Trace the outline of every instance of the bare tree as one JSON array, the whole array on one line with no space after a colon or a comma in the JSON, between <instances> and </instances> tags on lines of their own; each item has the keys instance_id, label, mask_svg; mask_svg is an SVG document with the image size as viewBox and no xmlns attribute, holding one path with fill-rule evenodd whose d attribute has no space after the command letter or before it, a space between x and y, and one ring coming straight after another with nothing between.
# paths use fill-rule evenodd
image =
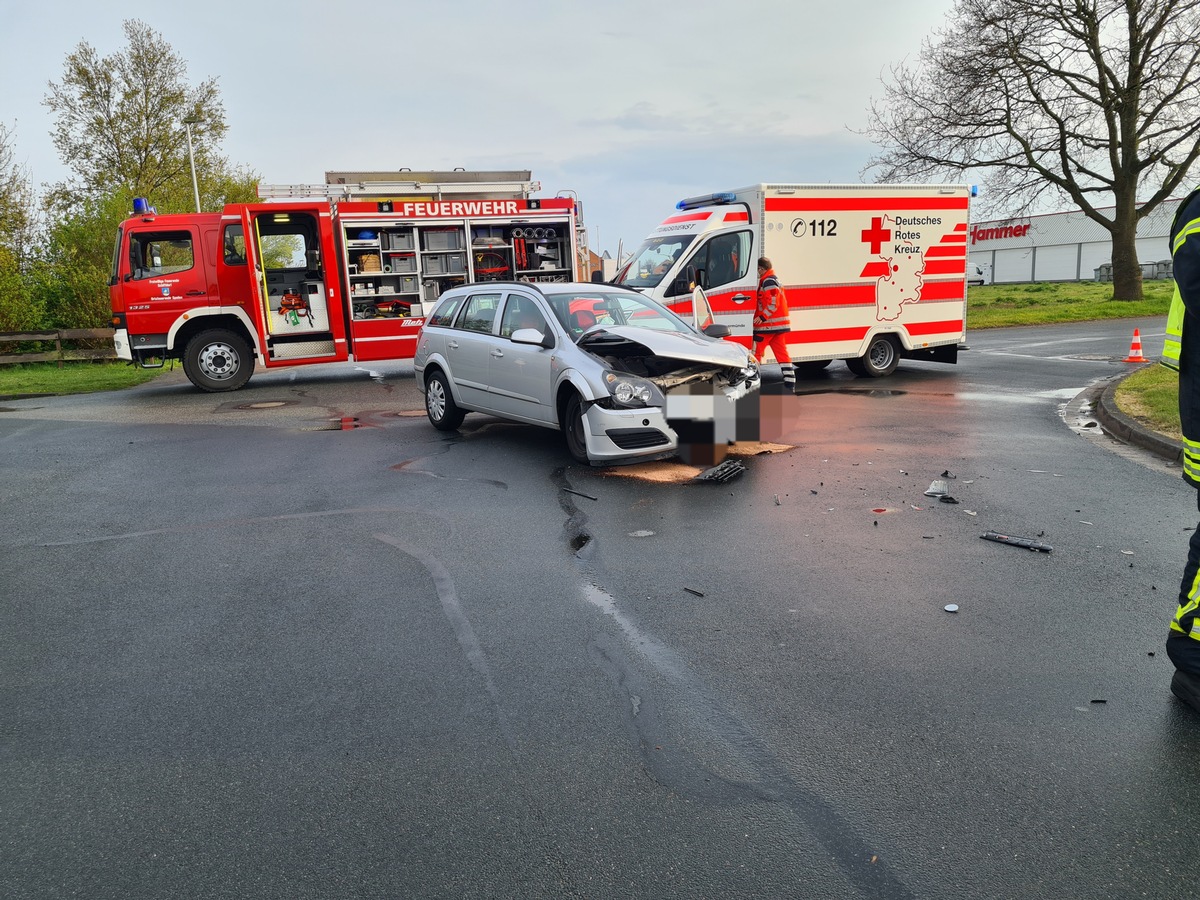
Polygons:
<instances>
[{"instance_id":1,"label":"bare tree","mask_svg":"<svg viewBox=\"0 0 1200 900\"><path fill-rule=\"evenodd\" d=\"M193 87L186 83L186 64L159 33L140 21L128 20L122 24L128 45L122 51L103 58L85 41L66 57L62 82L51 82L44 104L58 116L51 135L57 149L78 180L73 188L94 194L123 189L135 195L160 196L171 183L191 182L184 120L190 121L197 172L204 172L225 162L212 154L227 130L215 78Z\"/></svg>"},{"instance_id":2,"label":"bare tree","mask_svg":"<svg viewBox=\"0 0 1200 900\"><path fill-rule=\"evenodd\" d=\"M1009 212L1026 212L1050 197L1069 201L1111 233L1115 300L1141 299L1142 283L1135 245L1137 223L1165 200L1189 187L1184 180L1200 153L1200 0L958 0L948 17L949 25L926 39L916 64L897 63L884 83L884 100L871 103L867 135L883 150L865 169L882 182L978 170L993 207L1006 203Z\"/></svg>"}]
</instances>

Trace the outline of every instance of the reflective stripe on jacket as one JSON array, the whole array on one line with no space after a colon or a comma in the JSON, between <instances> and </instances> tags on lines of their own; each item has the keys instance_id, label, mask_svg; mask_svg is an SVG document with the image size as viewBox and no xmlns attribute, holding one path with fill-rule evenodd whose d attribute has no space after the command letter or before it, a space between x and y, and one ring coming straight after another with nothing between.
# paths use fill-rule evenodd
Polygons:
<instances>
[{"instance_id":1,"label":"reflective stripe on jacket","mask_svg":"<svg viewBox=\"0 0 1200 900\"><path fill-rule=\"evenodd\" d=\"M1200 334L1194 333L1197 317L1200 313L1200 188L1191 192L1179 205L1171 226L1170 239L1175 284L1167 324L1162 359L1164 365L1179 372L1179 405L1183 455L1183 478L1193 486L1200 488ZM1193 588L1193 614L1196 592Z\"/></svg>"},{"instance_id":2,"label":"reflective stripe on jacket","mask_svg":"<svg viewBox=\"0 0 1200 900\"><path fill-rule=\"evenodd\" d=\"M1179 606L1170 625L1170 630L1184 635L1200 641L1200 621L1197 617L1197 613L1200 608L1200 571L1189 588L1186 603Z\"/></svg>"},{"instance_id":3,"label":"reflective stripe on jacket","mask_svg":"<svg viewBox=\"0 0 1200 900\"><path fill-rule=\"evenodd\" d=\"M1172 301L1169 311L1161 363L1178 372L1186 307L1182 297L1178 281L1175 280ZM1181 201L1174 217L1170 231L1170 249L1173 260L1191 236L1200 234L1200 218L1194 218L1190 221L1181 222L1181 218L1191 203L1200 193L1200 189L1196 189Z\"/></svg>"},{"instance_id":4,"label":"reflective stripe on jacket","mask_svg":"<svg viewBox=\"0 0 1200 900\"><path fill-rule=\"evenodd\" d=\"M1175 283L1167 321L1161 364L1173 370L1178 371L1185 309L1179 289Z\"/></svg>"},{"instance_id":5,"label":"reflective stripe on jacket","mask_svg":"<svg viewBox=\"0 0 1200 900\"><path fill-rule=\"evenodd\" d=\"M773 269L766 271L760 280L757 292L757 302L753 330L759 333L769 333L786 332L790 330L790 316L786 295Z\"/></svg>"}]
</instances>

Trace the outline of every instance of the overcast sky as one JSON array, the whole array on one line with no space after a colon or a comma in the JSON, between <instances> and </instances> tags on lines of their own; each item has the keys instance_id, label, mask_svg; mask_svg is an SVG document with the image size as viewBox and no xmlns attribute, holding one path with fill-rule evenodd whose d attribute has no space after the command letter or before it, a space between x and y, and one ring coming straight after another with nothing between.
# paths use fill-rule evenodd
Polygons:
<instances>
[{"instance_id":1,"label":"overcast sky","mask_svg":"<svg viewBox=\"0 0 1200 900\"><path fill-rule=\"evenodd\" d=\"M582 202L592 248L615 255L619 239L629 251L684 197L769 181L855 183L875 147L854 132L864 129L869 100L882 94L879 77L894 63L917 56L923 38L944 24L952 0L843 0L842 4L796 0L590 0L442 0L341 3L311 0L255 0L136 4L98 0L46 0L5 4L0 33L0 121L12 130L17 159L26 165L36 186L67 177L49 136L53 119L42 104L50 81L61 81L65 57L85 40L104 56L124 49L123 20L137 18L159 32L187 64L190 84L216 77L230 128L221 150L231 161L256 171L265 183L321 183L326 170L529 169L547 196L572 190Z\"/></svg>"}]
</instances>

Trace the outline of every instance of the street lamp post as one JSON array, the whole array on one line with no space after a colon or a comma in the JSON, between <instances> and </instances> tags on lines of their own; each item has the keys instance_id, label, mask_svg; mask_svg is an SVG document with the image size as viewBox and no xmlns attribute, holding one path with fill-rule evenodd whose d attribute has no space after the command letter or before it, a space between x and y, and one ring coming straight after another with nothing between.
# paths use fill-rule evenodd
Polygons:
<instances>
[{"instance_id":1,"label":"street lamp post","mask_svg":"<svg viewBox=\"0 0 1200 900\"><path fill-rule=\"evenodd\" d=\"M197 213L201 212L200 200L194 160L192 139L191 132L191 125L199 122L197 118L190 117L183 120L186 129L190 167Z\"/></svg>"}]
</instances>

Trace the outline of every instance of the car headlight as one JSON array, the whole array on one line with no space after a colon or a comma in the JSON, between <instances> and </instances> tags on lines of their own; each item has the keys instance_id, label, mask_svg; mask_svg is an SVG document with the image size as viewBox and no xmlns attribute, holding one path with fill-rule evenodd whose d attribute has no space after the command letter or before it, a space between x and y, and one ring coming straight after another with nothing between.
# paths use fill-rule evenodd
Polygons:
<instances>
[{"instance_id":1,"label":"car headlight","mask_svg":"<svg viewBox=\"0 0 1200 900\"><path fill-rule=\"evenodd\" d=\"M657 386L648 380L624 373L606 370L603 375L603 381L616 406L631 408L661 406L665 404L664 396Z\"/></svg>"},{"instance_id":2,"label":"car headlight","mask_svg":"<svg viewBox=\"0 0 1200 900\"><path fill-rule=\"evenodd\" d=\"M759 379L760 375L757 361L751 354L741 371L742 376L744 381L754 381Z\"/></svg>"}]
</instances>

